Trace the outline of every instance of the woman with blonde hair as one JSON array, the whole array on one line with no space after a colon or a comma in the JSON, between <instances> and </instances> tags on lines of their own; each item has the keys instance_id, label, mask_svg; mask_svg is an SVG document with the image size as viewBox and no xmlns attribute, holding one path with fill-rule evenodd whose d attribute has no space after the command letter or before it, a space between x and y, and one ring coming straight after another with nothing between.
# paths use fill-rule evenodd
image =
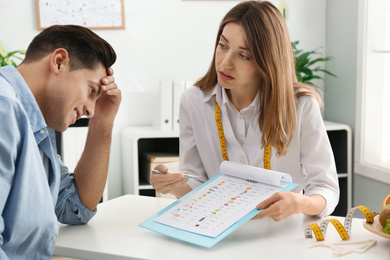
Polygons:
<instances>
[{"instance_id":1,"label":"woman with blonde hair","mask_svg":"<svg viewBox=\"0 0 390 260\"><path fill-rule=\"evenodd\" d=\"M219 173L219 165L224 159L291 174L294 183L300 184L291 192L278 192L258 205L257 209L264 209L255 218L271 217L277 221L296 213L319 216L330 215L338 203L339 193L338 180L332 151L320 112L321 96L311 87L297 82L293 52L285 20L278 9L272 3L265 1L247 1L238 4L228 12L220 24L212 63L206 75L196 82L194 87L188 89L182 94L180 110L180 171L199 176L197 180L184 178L182 173L164 174L153 174L151 180L154 188L160 193L170 193L180 197ZM163 172L167 171L165 166L161 165L156 168Z\"/></svg>"}]
</instances>

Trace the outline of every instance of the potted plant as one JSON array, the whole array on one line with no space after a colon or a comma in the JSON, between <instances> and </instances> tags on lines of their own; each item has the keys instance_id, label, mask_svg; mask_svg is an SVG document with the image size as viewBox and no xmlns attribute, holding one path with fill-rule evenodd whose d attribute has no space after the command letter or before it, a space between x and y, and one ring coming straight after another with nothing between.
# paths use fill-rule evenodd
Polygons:
<instances>
[{"instance_id":1,"label":"potted plant","mask_svg":"<svg viewBox=\"0 0 390 260\"><path fill-rule=\"evenodd\" d=\"M321 53L316 50L308 51L304 51L297 48L299 41L291 42L295 58L296 73L297 79L300 82L310 84L316 87L312 82L313 79L325 79L316 73L319 72L323 72L331 76L336 77L336 75L323 68L322 66L318 66L313 68L313 66L319 62L325 62L333 58L329 56L327 57L322 57Z\"/></svg>"},{"instance_id":2,"label":"potted plant","mask_svg":"<svg viewBox=\"0 0 390 260\"><path fill-rule=\"evenodd\" d=\"M21 50L14 51L10 52L6 52L3 47L1 43L0 44L0 67L8 65L13 65L15 68L17 65L14 60L15 58L21 60L23 60L25 53L25 51ZM21 56L22 54L22 58Z\"/></svg>"}]
</instances>

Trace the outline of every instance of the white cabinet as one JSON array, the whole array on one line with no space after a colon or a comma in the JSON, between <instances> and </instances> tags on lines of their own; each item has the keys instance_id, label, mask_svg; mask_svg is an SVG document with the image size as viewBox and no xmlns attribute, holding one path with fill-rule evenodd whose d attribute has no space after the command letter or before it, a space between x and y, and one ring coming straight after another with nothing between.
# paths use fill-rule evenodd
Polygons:
<instances>
[{"instance_id":1,"label":"white cabinet","mask_svg":"<svg viewBox=\"0 0 390 260\"><path fill-rule=\"evenodd\" d=\"M179 133L170 131L165 132L153 127L127 127L122 130L122 140L121 144L122 154L122 173L124 193L126 194L147 195L154 196L155 192L150 184L140 177L140 164L142 163L141 156L143 152L162 152L175 153L179 154ZM340 201L338 206L335 211L335 215L345 216L348 210L352 205L352 187L351 168L352 164L351 149L352 140L350 127L347 125L325 121L325 125L334 154L339 178L340 190Z\"/></svg>"},{"instance_id":2,"label":"white cabinet","mask_svg":"<svg viewBox=\"0 0 390 260\"><path fill-rule=\"evenodd\" d=\"M346 216L347 212L352 206L352 133L351 129L348 125L325 121L325 125L332 148L334 155L339 179L340 193L340 198L339 203L334 212L333 215Z\"/></svg>"},{"instance_id":3,"label":"white cabinet","mask_svg":"<svg viewBox=\"0 0 390 260\"><path fill-rule=\"evenodd\" d=\"M145 181L141 176L139 171L142 161L141 157L143 152L154 152L174 153L179 154L179 133L171 131L162 131L156 128L150 127L127 127L122 130L121 136L122 140L121 144L122 156L123 187L125 194L148 195L154 195L155 192L150 184Z\"/></svg>"}]
</instances>

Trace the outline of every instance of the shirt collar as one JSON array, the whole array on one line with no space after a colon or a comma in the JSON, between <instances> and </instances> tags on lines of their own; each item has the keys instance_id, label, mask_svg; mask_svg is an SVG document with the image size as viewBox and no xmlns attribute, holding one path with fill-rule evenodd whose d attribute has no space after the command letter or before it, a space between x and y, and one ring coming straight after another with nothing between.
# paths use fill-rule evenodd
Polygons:
<instances>
[{"instance_id":1,"label":"shirt collar","mask_svg":"<svg viewBox=\"0 0 390 260\"><path fill-rule=\"evenodd\" d=\"M33 94L22 76L16 68L11 65L0 68L0 75L8 81L14 90L18 99L19 99L22 105L26 112L29 116L30 124L33 131L34 132L38 131L43 128L47 127L45 120Z\"/></svg>"},{"instance_id":2,"label":"shirt collar","mask_svg":"<svg viewBox=\"0 0 390 260\"><path fill-rule=\"evenodd\" d=\"M223 88L217 83L213 89L206 94L204 98L204 102L206 103L210 101L210 99L212 99L214 103L214 95L219 106L221 106L223 104L222 101L222 94Z\"/></svg>"},{"instance_id":3,"label":"shirt collar","mask_svg":"<svg viewBox=\"0 0 390 260\"><path fill-rule=\"evenodd\" d=\"M257 93L255 98L252 102L249 107L253 107L255 109L260 109L260 89Z\"/></svg>"},{"instance_id":4,"label":"shirt collar","mask_svg":"<svg viewBox=\"0 0 390 260\"><path fill-rule=\"evenodd\" d=\"M213 89L213 90L208 92L204 99L204 102L208 102L215 94L217 102L221 107L221 105L225 105L228 103L232 104L231 103L227 95L226 90L217 83ZM257 109L256 110L260 108L260 91L258 91L256 97L248 107L253 107L253 109Z\"/></svg>"}]
</instances>

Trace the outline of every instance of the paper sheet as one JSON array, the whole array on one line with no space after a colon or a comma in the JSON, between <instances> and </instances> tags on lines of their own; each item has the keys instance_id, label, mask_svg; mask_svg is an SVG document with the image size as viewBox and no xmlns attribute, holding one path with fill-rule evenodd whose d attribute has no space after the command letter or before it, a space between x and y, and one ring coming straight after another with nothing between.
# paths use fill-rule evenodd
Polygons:
<instances>
[{"instance_id":1,"label":"paper sheet","mask_svg":"<svg viewBox=\"0 0 390 260\"><path fill-rule=\"evenodd\" d=\"M192 194L188 197L154 220L156 222L184 230L203 235L212 237L216 237L250 212L255 208L257 204L269 197L276 192L280 191L288 184L279 182L280 186L276 186L262 183L256 181L244 179L224 174L214 180Z\"/></svg>"}]
</instances>

